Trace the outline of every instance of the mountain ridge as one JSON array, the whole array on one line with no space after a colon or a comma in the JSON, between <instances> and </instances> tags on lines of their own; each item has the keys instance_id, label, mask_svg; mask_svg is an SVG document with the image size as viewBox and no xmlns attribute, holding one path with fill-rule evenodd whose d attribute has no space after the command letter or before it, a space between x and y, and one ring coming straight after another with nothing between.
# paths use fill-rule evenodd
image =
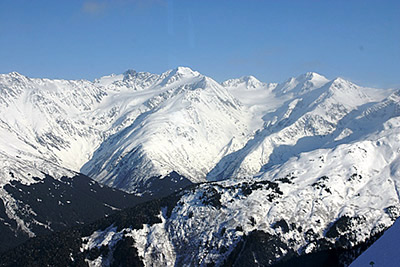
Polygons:
<instances>
[{"instance_id":1,"label":"mountain ridge","mask_svg":"<svg viewBox=\"0 0 400 267\"><path fill-rule=\"evenodd\" d=\"M113 222L79 237L87 240L74 253L90 264L110 264L119 252L116 244L131 244L143 264L154 265L155 259L179 265L194 263L222 265L227 262L257 261L266 264L277 263L281 260L324 253L328 250L347 251L340 262L350 263L360 249L387 229L399 215L400 202L397 192L400 181L400 90L384 90L362 87L341 78L330 80L316 73L307 73L278 84L259 82L253 75L220 83L189 68L181 67L158 74L129 70L122 74L104 76L92 82L84 80L73 81L31 78L15 73L0 75L0 197L3 204L0 208L4 221L28 234L38 227L49 223L34 217L37 202L25 203L18 196L44 182L51 199L55 184L61 186L63 177L73 177L82 173L101 183L133 194L135 198L172 193L177 200L166 209L160 203L151 215L151 224L144 220L133 228L129 224L116 229ZM254 244L270 243L272 251L254 250ZM107 244L109 254L102 255L94 250L102 248L100 244ZM179 193L174 192L192 184L197 184ZM163 247L153 240L163 239ZM46 183L47 176L52 176L52 183Z\"/></svg>"},{"instance_id":2,"label":"mountain ridge","mask_svg":"<svg viewBox=\"0 0 400 267\"><path fill-rule=\"evenodd\" d=\"M300 104L304 105L306 98L313 95L318 88L322 93L319 97L328 97L327 93L340 97L335 101L348 101L349 92L358 87L359 93L352 96L353 100L364 103L378 101L383 98L373 91L374 98L366 99L365 91L372 92L373 90L359 87L340 78L329 81L320 74L309 72L280 84L270 84L262 83L252 76L246 76L220 84L196 71L186 67L179 67L160 74L127 70L124 74L104 76L92 82L81 80L75 81L28 78L16 72L0 75L1 96L13 87L13 92L8 98L15 99L6 105L16 106L27 105L28 108L3 111L15 118L21 118L14 121L2 121L3 125L2 130L6 129L11 130L18 140L23 136L22 144L40 148L41 154L51 155L47 160L77 171L82 171L95 177L101 173L100 169L95 173L90 165L104 166L105 162L87 163L96 161L93 156L103 143L114 135L121 138L117 133L141 121L138 127L144 126L150 118L153 122L159 120L161 124L152 126L169 132L166 136L174 133L164 127L171 127L155 117L162 118L166 108L175 114L164 122L182 116L186 119L195 120L189 124L186 122L174 130L195 140L201 137L210 140L209 130L216 132L218 128L229 128L228 124L241 126L234 126L239 135L231 133L225 138L220 140L215 139L213 147L209 146L208 151L214 151L211 157L218 160L204 159L202 166L193 166L191 171L185 170L184 165L188 166L192 163L184 163L171 165L164 159L151 157L149 152L144 152L142 159L149 158L150 169L156 168L154 164L169 165L168 171L154 171L150 176L177 171L196 181L204 181L211 171L218 163L217 161L237 151L253 138L256 131L276 124L274 117L279 106L286 111L282 118L296 112ZM207 117L218 109L222 112L218 116L224 117L223 121L217 120L205 131L196 128L199 115L203 116L202 122L207 122ZM188 152L189 145L177 144L183 148L167 148L167 154L174 150L180 154L192 157L194 152ZM167 141L162 133L157 133L159 137L157 142L161 144ZM73 152L78 149L84 153L78 159ZM267 105L259 100L254 100L251 95L260 95L259 99L267 101ZM258 170L253 168L245 175L254 175ZM321 105L323 99L316 98L316 105ZM149 151L150 147L141 146L140 150ZM252 93L246 92L250 83ZM183 96L179 102L171 101ZM243 83L247 84L244 89L240 89ZM214 103L213 108L207 107L210 103ZM206 92L197 92L200 87ZM17 90L25 87L28 91ZM45 118L38 120L31 117ZM290 104L284 108L285 102ZM197 131L197 137L192 135ZM139 136L145 136L138 131ZM189 88L193 92L186 92ZM196 174L199 169L204 170Z\"/></svg>"}]
</instances>

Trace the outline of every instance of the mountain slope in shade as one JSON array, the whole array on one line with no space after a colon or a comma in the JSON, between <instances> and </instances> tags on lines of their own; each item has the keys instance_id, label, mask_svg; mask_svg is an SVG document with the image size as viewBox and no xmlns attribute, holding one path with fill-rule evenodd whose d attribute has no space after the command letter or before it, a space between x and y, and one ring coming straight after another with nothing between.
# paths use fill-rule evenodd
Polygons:
<instances>
[{"instance_id":1,"label":"mountain slope in shade","mask_svg":"<svg viewBox=\"0 0 400 267\"><path fill-rule=\"evenodd\" d=\"M10 170L11 181L1 187L0 194L0 229L2 234L0 238L0 252L10 249L32 237L48 234L74 226L88 223L126 208L148 200L165 196L175 192L191 184L185 177L172 173L164 177L153 177L141 185L143 194L137 196L112 188L105 186L82 174L76 174L55 178L42 172L43 177L28 173L28 179L33 180L27 185L24 180L20 181L14 179L14 173Z\"/></svg>"},{"instance_id":2,"label":"mountain slope in shade","mask_svg":"<svg viewBox=\"0 0 400 267\"><path fill-rule=\"evenodd\" d=\"M78 174L71 178L65 177L59 180L47 175L43 179L36 177L31 177L37 181L27 185L17 181L12 181L1 189L0 214L0 227L2 235L0 237L0 252L12 248L26 240L35 236L39 236L62 230L66 228L91 222L95 220L111 214L124 208L133 206L138 203L145 201L146 197L142 199L138 197L110 188L101 185L86 176Z\"/></svg>"}]
</instances>

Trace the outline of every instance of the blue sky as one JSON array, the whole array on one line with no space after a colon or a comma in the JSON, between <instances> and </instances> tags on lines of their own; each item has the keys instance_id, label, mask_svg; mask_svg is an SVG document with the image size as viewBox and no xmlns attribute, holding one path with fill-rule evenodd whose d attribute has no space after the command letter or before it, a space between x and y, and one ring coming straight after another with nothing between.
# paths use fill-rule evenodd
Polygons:
<instances>
[{"instance_id":1,"label":"blue sky","mask_svg":"<svg viewBox=\"0 0 400 267\"><path fill-rule=\"evenodd\" d=\"M0 73L16 71L31 77L41 77L75 79L84 78L90 80L111 73L121 73L128 69L158 73L180 66L188 66L219 81L250 74L265 82L279 82L308 71L316 71L330 78L341 76L362 85L378 87L400 87L400 1L357 0L351 1L295 1L275 0L271 1L251 0L244 1L202 0L193 1L161 0L41 1L0 0Z\"/></svg>"}]
</instances>

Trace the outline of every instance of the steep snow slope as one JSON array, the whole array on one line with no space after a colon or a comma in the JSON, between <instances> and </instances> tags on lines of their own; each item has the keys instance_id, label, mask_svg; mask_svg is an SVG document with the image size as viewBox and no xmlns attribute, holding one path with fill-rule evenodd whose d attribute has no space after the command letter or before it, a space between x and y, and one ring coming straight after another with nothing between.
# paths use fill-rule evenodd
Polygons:
<instances>
[{"instance_id":1,"label":"steep snow slope","mask_svg":"<svg viewBox=\"0 0 400 267\"><path fill-rule=\"evenodd\" d=\"M224 82L222 84L231 94L247 107L252 113L254 117L252 123L256 128L260 128L263 124L262 117L265 113L274 111L276 108L284 102L283 99L278 99L272 90L278 85L274 83L263 83L258 80L252 76L244 76L237 79L231 79Z\"/></svg>"},{"instance_id":2,"label":"steep snow slope","mask_svg":"<svg viewBox=\"0 0 400 267\"><path fill-rule=\"evenodd\" d=\"M157 212L149 217L141 211L133 224L115 226L126 219L107 219L106 227L96 228L76 244L78 254L92 264L109 263L124 243L146 266L162 262L166 264L252 263L267 264L313 253L351 249L340 262L349 263L363 246L392 224L399 215L400 143L400 91L364 88L339 78L330 81L318 74L308 73L281 84L264 84L251 77L230 80L221 84L190 69L181 67L161 74L141 73L128 71L121 75L105 76L93 82L33 79L14 73L0 76L0 184L0 196L3 201L5 213L27 233L31 230L20 210L34 215L4 188L14 188L14 194L20 192L10 181L15 180L23 186L36 183L33 175L44 181L46 172L58 179L64 175L72 178L79 170L106 184L133 192L152 191L151 185L161 187L168 183L185 184L190 183L172 171L185 175L192 181L220 180L224 181L201 184L173 197L177 199L173 204L149 204L148 210ZM109 255L99 252L102 244L108 244ZM68 254L67 262L75 258Z\"/></svg>"},{"instance_id":3,"label":"steep snow slope","mask_svg":"<svg viewBox=\"0 0 400 267\"><path fill-rule=\"evenodd\" d=\"M184 253L176 257L178 264L186 262L208 262L212 261L221 263L223 258L219 249L223 244L228 247L239 239L241 232L231 232L240 225L246 234L254 230L280 235L281 240L295 251L309 253L318 248L318 243L307 239L305 232L312 230L315 240L324 237L333 242L342 235L346 235L350 244L355 245L383 229L390 226L398 214L389 214L393 211L398 212L399 204L398 188L399 184L400 121L398 117L383 124L383 131L366 137L364 141L340 145L332 149L323 149L303 154L298 158L292 158L285 164L263 174L259 179L240 182L229 181L211 186L205 185L197 192L184 196L181 200L184 204L176 208L171 216L170 230L181 237L174 239L178 248L187 249L184 244L195 236L203 240L191 245L190 249L198 253L183 257ZM346 216L355 223L338 230L340 234L327 231L333 222ZM215 205L204 205L203 197L212 194ZM273 181L278 184L278 189L268 183L264 185L260 181ZM218 239L213 233L221 233L222 226L227 230ZM208 244L206 248L201 246L197 249L197 244ZM278 224L273 230L276 223L283 220L287 223ZM290 231L285 230L285 225L289 225ZM194 214L192 218L187 217L190 212ZM303 231L296 229L300 225Z\"/></svg>"},{"instance_id":4,"label":"steep snow slope","mask_svg":"<svg viewBox=\"0 0 400 267\"><path fill-rule=\"evenodd\" d=\"M89 81L73 81L38 79L31 79L17 73L12 73L8 75L0 75L1 100L0 117L0 130L3 137L0 141L0 147L2 151L14 157L18 155L23 159L23 155L27 153L35 157L41 158L71 169L78 171L81 164L87 161L91 146L99 142L100 133L90 125L86 125L81 115L91 110L106 94L102 89L94 86Z\"/></svg>"},{"instance_id":5,"label":"steep snow slope","mask_svg":"<svg viewBox=\"0 0 400 267\"><path fill-rule=\"evenodd\" d=\"M212 79L199 75L192 77L180 70L176 73L172 73L153 90L159 90L155 95L144 102L139 108L141 112L132 123L122 130L111 136L97 149L91 160L83 166L82 171L104 183L120 188L133 189L141 179L156 175L164 175L174 170L196 182L203 181L206 175L222 156L236 149L248 139L249 127L251 115L245 108L222 87Z\"/></svg>"},{"instance_id":6,"label":"steep snow slope","mask_svg":"<svg viewBox=\"0 0 400 267\"><path fill-rule=\"evenodd\" d=\"M46 226L48 231L52 230L46 223L58 224L57 218L48 219L48 222L42 220L41 208L35 210L31 204L20 200L4 188L14 187L13 183L32 185L43 182L48 174L58 180L62 177L74 177L83 165L104 140L131 125L136 118L143 113L157 107L157 96L164 94L173 87L178 87L196 79L201 81L200 74L186 68L179 68L160 75L128 71L122 75L114 75L97 80L93 83L88 81L74 81L39 79L32 79L17 73L0 75L0 198L4 208L1 219L10 226L8 230L17 231L20 239L37 234L41 225ZM147 181L142 181L141 187L159 196L190 183L185 179L169 178L168 173L163 172L165 178L161 182L156 181L158 177L146 176ZM16 244L10 240L10 244Z\"/></svg>"},{"instance_id":7,"label":"steep snow slope","mask_svg":"<svg viewBox=\"0 0 400 267\"><path fill-rule=\"evenodd\" d=\"M291 157L300 153L323 147L334 138L342 138L349 133L351 127L346 129L346 124L351 124L352 120L374 103L380 101L392 91L388 90L380 90L360 87L340 78L329 82L317 74L307 74L299 77L295 80L291 79L287 82L276 87L273 91L277 100L286 99L279 107L263 116L264 128L259 130L247 143L244 147L222 159L208 175L209 179L215 180L230 177L238 177L251 176L264 169L268 169L271 165L282 163ZM287 92L288 87L290 94L279 96L282 92ZM343 132L341 136L336 136L338 132ZM358 134L364 134L361 130Z\"/></svg>"},{"instance_id":8,"label":"steep snow slope","mask_svg":"<svg viewBox=\"0 0 400 267\"><path fill-rule=\"evenodd\" d=\"M188 68L180 67L162 74L140 73L130 70L121 75L112 75L103 77L93 82L38 79L32 79L16 73L0 76L1 96L0 100L1 108L0 132L4 138L0 142L0 150L12 157L18 156L22 159L37 165L36 159L88 174L104 183L127 190L134 190L136 185L151 177L159 175L164 176L173 171L183 174L193 181L204 181L207 174L223 156L242 147L255 127L251 122L253 118L252 113L238 101L223 87L211 79ZM14 171L15 176L26 177L27 170Z\"/></svg>"},{"instance_id":9,"label":"steep snow slope","mask_svg":"<svg viewBox=\"0 0 400 267\"><path fill-rule=\"evenodd\" d=\"M47 254L52 255L52 247L63 247L59 254L64 256L54 261L54 256L43 262L65 262L69 264L85 262L92 266L108 266L113 262L127 262L149 266L157 266L161 264L184 266L213 264L217 266L225 265L240 266L258 265L263 266L276 263L286 266L347 266L386 229L391 226L400 214L399 186L400 182L400 92L396 92L386 99L373 105L358 116L357 127L364 127L363 121L373 128L369 133L365 132L354 141L303 153L250 179L234 179L197 185L169 198L152 202L103 220L84 229L65 234L62 244L56 242L50 246ZM16 254L25 252L22 248L3 257L4 262L10 261ZM42 251L43 247L37 248L27 246L33 256L37 251Z\"/></svg>"},{"instance_id":10,"label":"steep snow slope","mask_svg":"<svg viewBox=\"0 0 400 267\"><path fill-rule=\"evenodd\" d=\"M217 266L229 263L238 266L249 263L264 265L292 259L296 256L302 256L323 253L335 257L333 263L329 257L313 263L319 266L330 264L348 264L360 253L363 246L373 240L383 231L391 226L400 213L400 206L398 193L400 182L400 127L399 112L396 116L373 126L375 131L350 144L340 144L333 148L327 148L301 154L253 179L233 180L199 185L195 189L184 191L169 215L166 209L161 209L158 223L143 224L143 227L111 226L104 230L99 230L83 238L88 245L83 245L81 251L87 253L92 249L107 244L110 251L107 258L101 256L87 261L96 265L111 259L118 242L132 238L139 259L147 266L154 266L162 262L166 264L179 266L216 264ZM371 108L362 116L375 116L383 105L387 111L394 109L400 112L397 93L392 102L385 101Z\"/></svg>"},{"instance_id":11,"label":"steep snow slope","mask_svg":"<svg viewBox=\"0 0 400 267\"><path fill-rule=\"evenodd\" d=\"M0 132L3 137L0 141L0 150L5 155L38 165L43 161L87 174L104 183L133 192L137 185L151 177L176 171L196 182L205 181L206 176L212 180L241 176L250 176L275 164L284 162L293 155L325 146L351 135L354 131L345 125L375 102L382 100L388 92L359 87L340 78L330 81L317 73L307 73L281 84L265 84L250 76L226 81L222 85L188 68L180 67L161 74L141 73L130 70L120 75L105 76L93 82L40 79L31 79L17 73L0 75ZM20 177L26 177L27 171L22 171ZM17 177L19 172L14 168L13 172Z\"/></svg>"}]
</instances>

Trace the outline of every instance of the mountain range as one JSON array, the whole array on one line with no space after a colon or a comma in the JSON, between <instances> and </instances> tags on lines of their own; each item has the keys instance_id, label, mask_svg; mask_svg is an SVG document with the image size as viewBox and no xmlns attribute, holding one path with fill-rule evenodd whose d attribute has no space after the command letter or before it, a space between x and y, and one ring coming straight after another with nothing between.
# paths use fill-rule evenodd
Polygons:
<instances>
[{"instance_id":1,"label":"mountain range","mask_svg":"<svg viewBox=\"0 0 400 267\"><path fill-rule=\"evenodd\" d=\"M306 263L348 265L370 244L392 225L399 215L400 149L400 90L361 87L342 78L330 80L319 74L310 72L280 83L263 83L251 75L220 83L187 67L179 67L159 74L129 70L122 74L105 76L94 81L29 78L16 72L0 75L0 197L3 204L0 208L1 225L10 236L23 236L5 251L29 238L75 226L74 247L64 248L71 251L58 259L69 264L80 262L92 266L118 265L120 249L128 249L134 263L149 266L172 265L260 265ZM89 196L97 205L92 216L79 220L89 207L78 212L80 202L87 202L83 196ZM7 256L27 248L34 254L35 247L26 242L4 256L4 265L18 264ZM63 191L74 197L62 200ZM56 211L64 215L47 217ZM71 213L75 214L72 220L65 220ZM68 208L73 202L76 207Z\"/></svg>"}]
</instances>

